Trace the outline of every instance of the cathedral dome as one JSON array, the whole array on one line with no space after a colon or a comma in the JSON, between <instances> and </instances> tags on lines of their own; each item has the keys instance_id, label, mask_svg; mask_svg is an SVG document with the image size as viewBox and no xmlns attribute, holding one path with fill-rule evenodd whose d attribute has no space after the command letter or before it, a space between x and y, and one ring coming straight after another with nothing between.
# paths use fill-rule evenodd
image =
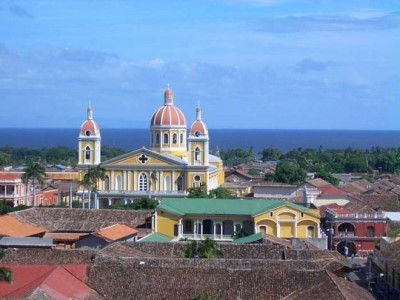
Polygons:
<instances>
[{"instance_id":1,"label":"cathedral dome","mask_svg":"<svg viewBox=\"0 0 400 300\"><path fill-rule=\"evenodd\" d=\"M164 93L164 105L158 108L154 114L151 120L151 127L156 126L167 127L171 126L186 127L186 121L184 115L180 109L173 104L173 95L172 90L168 88Z\"/></svg>"},{"instance_id":2,"label":"cathedral dome","mask_svg":"<svg viewBox=\"0 0 400 300\"><path fill-rule=\"evenodd\" d=\"M91 106L89 106L87 110L87 120L84 121L81 127L80 134L84 136L96 136L100 134L100 129L98 125L93 119L93 112Z\"/></svg>"}]
</instances>

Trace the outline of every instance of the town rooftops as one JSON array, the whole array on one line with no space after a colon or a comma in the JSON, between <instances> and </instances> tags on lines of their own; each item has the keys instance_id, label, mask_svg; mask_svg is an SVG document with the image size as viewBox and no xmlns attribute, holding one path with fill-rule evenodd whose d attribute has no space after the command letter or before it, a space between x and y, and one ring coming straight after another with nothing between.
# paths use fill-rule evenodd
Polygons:
<instances>
[{"instance_id":1,"label":"town rooftops","mask_svg":"<svg viewBox=\"0 0 400 300\"><path fill-rule=\"evenodd\" d=\"M115 241L135 235L139 232L138 231L129 226L122 224L115 224L99 230L95 232L95 235L109 242L114 241Z\"/></svg>"},{"instance_id":2,"label":"town rooftops","mask_svg":"<svg viewBox=\"0 0 400 300\"><path fill-rule=\"evenodd\" d=\"M166 211L176 215L202 215L206 214L221 215L246 215L255 216L262 213L273 210L283 206L288 206L294 209L306 212L307 208L284 200L268 199L247 200L235 199L203 199L189 198L187 199L162 199L157 209L158 212Z\"/></svg>"},{"instance_id":3,"label":"town rooftops","mask_svg":"<svg viewBox=\"0 0 400 300\"><path fill-rule=\"evenodd\" d=\"M143 238L138 241L140 242L169 242L173 239L171 237L158 233L153 233L149 235L148 235Z\"/></svg>"},{"instance_id":4,"label":"town rooftops","mask_svg":"<svg viewBox=\"0 0 400 300\"><path fill-rule=\"evenodd\" d=\"M80 209L58 208L32 208L12 213L10 215L15 218L24 223L45 228L49 231L54 231L85 232L90 233L115 224L125 224L134 228L143 224L145 224L146 218L151 217L153 211L147 210L138 211L134 210L118 210L108 209L98 210Z\"/></svg>"},{"instance_id":5,"label":"town rooftops","mask_svg":"<svg viewBox=\"0 0 400 300\"><path fill-rule=\"evenodd\" d=\"M0 217L0 236L7 237L26 237L39 235L44 234L46 230L40 227L29 225L22 222L10 215L4 215Z\"/></svg>"}]
</instances>

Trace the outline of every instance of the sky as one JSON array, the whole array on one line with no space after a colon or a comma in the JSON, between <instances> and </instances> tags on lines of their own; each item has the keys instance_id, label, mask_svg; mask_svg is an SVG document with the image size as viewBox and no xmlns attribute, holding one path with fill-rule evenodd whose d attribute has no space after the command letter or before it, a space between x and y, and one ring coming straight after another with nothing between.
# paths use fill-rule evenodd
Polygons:
<instances>
[{"instance_id":1,"label":"sky","mask_svg":"<svg viewBox=\"0 0 400 300\"><path fill-rule=\"evenodd\" d=\"M86 118L86 108L91 102L95 119L101 128L148 128L152 114L163 102L163 93L169 84L174 93L174 102L184 113L189 126L195 118L195 108L199 102L203 112L203 119L209 128L400 130L400 1L396 0L170 0L139 1L117 0L71 0L65 1L43 0L0 0L0 128L78 128Z\"/></svg>"}]
</instances>

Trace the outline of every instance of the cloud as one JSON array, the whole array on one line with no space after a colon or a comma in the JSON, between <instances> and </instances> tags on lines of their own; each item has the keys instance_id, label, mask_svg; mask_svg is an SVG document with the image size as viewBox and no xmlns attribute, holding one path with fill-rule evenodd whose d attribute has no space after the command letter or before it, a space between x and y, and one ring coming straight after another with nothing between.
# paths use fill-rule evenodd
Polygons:
<instances>
[{"instance_id":1,"label":"cloud","mask_svg":"<svg viewBox=\"0 0 400 300\"><path fill-rule=\"evenodd\" d=\"M34 19L34 16L25 9L24 8L20 6L15 4L12 4L8 6L8 11L13 15L19 17L31 19Z\"/></svg>"},{"instance_id":2,"label":"cloud","mask_svg":"<svg viewBox=\"0 0 400 300\"><path fill-rule=\"evenodd\" d=\"M400 12L395 12L383 16L370 18L358 18L346 16L332 15L318 15L296 16L290 16L281 18L265 20L259 27L258 29L265 32L276 33L310 32L321 31L329 32L338 31L356 31L379 30L386 30L400 27Z\"/></svg>"},{"instance_id":3,"label":"cloud","mask_svg":"<svg viewBox=\"0 0 400 300\"><path fill-rule=\"evenodd\" d=\"M320 72L325 70L329 64L321 61L317 61L310 58L305 58L298 63L294 66L289 69L291 69L298 73L304 74L305 73L311 71Z\"/></svg>"}]
</instances>

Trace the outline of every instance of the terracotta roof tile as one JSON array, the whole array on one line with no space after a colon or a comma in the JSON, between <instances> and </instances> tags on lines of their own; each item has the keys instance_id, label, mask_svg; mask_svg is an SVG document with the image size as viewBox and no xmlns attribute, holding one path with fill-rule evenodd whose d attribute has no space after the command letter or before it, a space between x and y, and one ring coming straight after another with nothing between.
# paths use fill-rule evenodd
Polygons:
<instances>
[{"instance_id":1,"label":"terracotta roof tile","mask_svg":"<svg viewBox=\"0 0 400 300\"><path fill-rule=\"evenodd\" d=\"M104 239L108 241L115 241L131 236L135 235L139 232L133 228L123 224L116 224L102 229L96 231L95 235Z\"/></svg>"},{"instance_id":2,"label":"terracotta roof tile","mask_svg":"<svg viewBox=\"0 0 400 300\"><path fill-rule=\"evenodd\" d=\"M2 215L4 216L0 216L0 236L11 237L26 237L38 235L45 233L46 230L42 228L35 226L29 225L22 222L21 222L12 216L10 215Z\"/></svg>"}]
</instances>

